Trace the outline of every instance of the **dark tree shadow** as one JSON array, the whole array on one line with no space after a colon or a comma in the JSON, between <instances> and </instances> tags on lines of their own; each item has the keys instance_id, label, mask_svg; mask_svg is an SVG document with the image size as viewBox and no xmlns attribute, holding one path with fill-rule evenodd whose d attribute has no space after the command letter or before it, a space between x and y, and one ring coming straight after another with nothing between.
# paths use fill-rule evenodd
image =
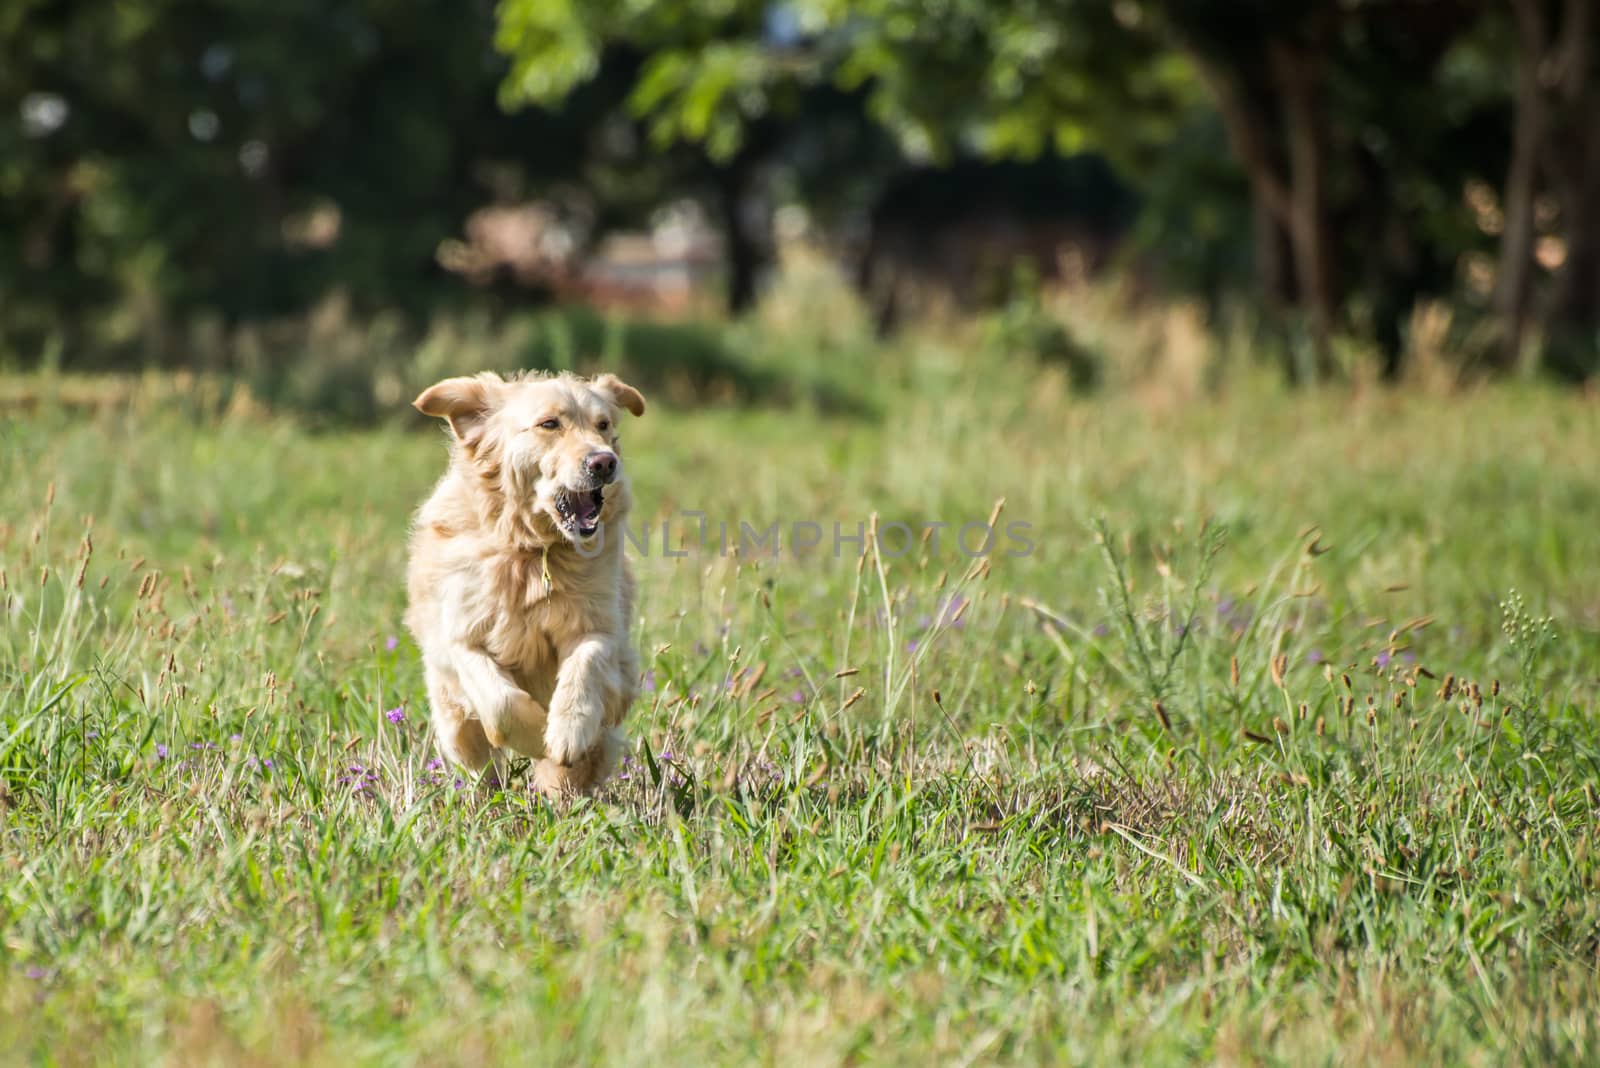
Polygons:
<instances>
[{"instance_id":1,"label":"dark tree shadow","mask_svg":"<svg viewBox=\"0 0 1600 1068\"><path fill-rule=\"evenodd\" d=\"M647 394L680 409L710 406L781 408L808 406L834 418L875 419L880 413L864 396L806 371L759 365L735 353L722 326L708 322L610 319L588 308L568 307L540 312L521 360L523 369L573 370L582 373L614 371Z\"/></svg>"}]
</instances>

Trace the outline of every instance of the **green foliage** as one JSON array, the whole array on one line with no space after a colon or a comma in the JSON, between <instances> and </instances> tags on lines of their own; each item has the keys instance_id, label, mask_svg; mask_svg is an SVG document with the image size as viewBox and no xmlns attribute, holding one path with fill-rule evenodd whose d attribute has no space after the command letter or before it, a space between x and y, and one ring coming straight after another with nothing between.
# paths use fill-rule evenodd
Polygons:
<instances>
[{"instance_id":1,"label":"green foliage","mask_svg":"<svg viewBox=\"0 0 1600 1068\"><path fill-rule=\"evenodd\" d=\"M1061 319L1044 308L1034 287L1023 286L1021 293L1009 300L1003 308L985 320L983 337L985 346L1000 360L1025 358L1041 364L1063 368L1073 388L1080 392L1090 392L1099 384L1103 375L1103 356L1078 339Z\"/></svg>"},{"instance_id":2,"label":"green foliage","mask_svg":"<svg viewBox=\"0 0 1600 1068\"><path fill-rule=\"evenodd\" d=\"M602 81L557 114L505 116L495 104L505 65L491 51L492 13L486 6L434 0L409 5L367 0L273 4L228 0L202 8L146 0L125 4L16 7L0 23L0 111L34 119L0 124L0 226L16 238L0 245L0 285L7 297L0 355L29 362L54 342L80 367L89 358L185 359L171 335L204 317L230 324L299 312L338 291L364 313L397 306L420 310L459 295L434 259L440 240L459 234L468 212L496 198L523 196L591 173L593 126L610 107ZM626 210L624 198L614 197L608 211Z\"/></svg>"},{"instance_id":3,"label":"green foliage","mask_svg":"<svg viewBox=\"0 0 1600 1068\"><path fill-rule=\"evenodd\" d=\"M638 3L577 3L566 0L510 0L501 6L497 44L513 61L504 91L511 102L553 103L599 72L607 48L644 55L630 102L662 145L681 141L702 145L713 159L726 160L742 148L748 125L775 116L793 116L804 88L829 85L845 93L862 93L867 113L890 129L913 156L948 158L962 144L988 155L1032 158L1048 151L1068 155L1089 149L1134 159L1168 137L1175 107L1197 92L1188 64L1148 35L1133 33L1106 4L1074 0L1045 15L1032 4L995 4L964 0L932 8L903 0L826 0L788 5L730 2L708 5L661 0Z\"/></svg>"},{"instance_id":4,"label":"green foliage","mask_svg":"<svg viewBox=\"0 0 1600 1068\"><path fill-rule=\"evenodd\" d=\"M435 254L475 207L554 194L574 200L598 230L637 223L665 200L699 199L726 237L730 308L747 311L774 259L773 207L801 205L830 249L853 250L867 209L910 167L1090 154L1111 161L1140 195L1136 258L1117 263L1169 288L1201 294L1216 313L1248 294L1286 352L1307 352L1317 374L1331 362L1328 328L1385 352L1394 373L1418 303L1447 298L1493 338L1501 311L1488 306L1484 270L1496 257L1516 108L1509 92L1519 55L1506 11L1486 4L1238 4L1191 0L1021 2L874 0L685 3L679 0L332 1L78 4L25 1L0 16L0 154L0 285L6 296L0 356L7 364L186 362L185 335L198 322L230 329L298 314L338 293L366 316L403 306L415 326L436 306L479 299L444 274ZM1531 288L1547 367L1568 379L1589 375L1599 359L1588 264L1600 261L1583 214L1600 174L1584 122L1600 81L1593 68L1574 64L1550 116L1539 227L1570 252L1557 278L1535 269ZM1302 264L1326 265L1328 315L1314 314L1289 256L1295 232L1326 235ZM1284 205L1295 183L1310 184L1316 225L1289 226ZM1319 162L1293 172L1291 140L1317 148ZM1305 108L1287 109L1295 78L1308 82Z\"/></svg>"},{"instance_id":5,"label":"green foliage","mask_svg":"<svg viewBox=\"0 0 1600 1068\"><path fill-rule=\"evenodd\" d=\"M511 103L556 104L600 72L606 49L628 49L644 57L628 99L633 113L646 120L655 144L663 148L680 141L702 145L713 160L726 161L744 145L746 124L792 103L794 88L814 76L810 64L787 64L768 54L759 44L767 9L766 3L728 2L704 5L655 0L639 3L586 3L575 0L509 0L500 7L496 45L512 59L503 97Z\"/></svg>"}]
</instances>

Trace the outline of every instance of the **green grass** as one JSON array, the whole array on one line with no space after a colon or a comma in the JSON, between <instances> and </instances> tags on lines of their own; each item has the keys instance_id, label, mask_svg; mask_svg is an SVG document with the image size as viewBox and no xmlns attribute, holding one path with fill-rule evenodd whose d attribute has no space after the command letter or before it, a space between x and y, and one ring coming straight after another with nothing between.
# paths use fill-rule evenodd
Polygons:
<instances>
[{"instance_id":1,"label":"green grass","mask_svg":"<svg viewBox=\"0 0 1600 1068\"><path fill-rule=\"evenodd\" d=\"M556 811L517 781L494 792L434 771L417 653L401 630L404 529L444 461L440 436L396 427L305 433L291 421L143 384L90 413L60 405L49 382L11 383L43 398L0 436L0 820L0 1057L55 1062L714 1062L1592 1062L1596 1056L1600 743L1600 408L1581 396L1517 386L1447 395L1339 391L1288 396L1241 378L1204 403L1127 392L1074 400L1062 370L998 366L952 341L876 353L852 416L818 405L760 412L662 405L624 432L640 512L658 523L691 508L734 522L983 521L1004 497L1002 521L1029 522L1034 553L976 567L959 552L732 559L701 552L643 560L638 636L652 675L630 721L636 758L601 798ZM1515 588L1527 607L1508 633L1501 607ZM1525 617L1554 617L1548 641Z\"/></svg>"}]
</instances>

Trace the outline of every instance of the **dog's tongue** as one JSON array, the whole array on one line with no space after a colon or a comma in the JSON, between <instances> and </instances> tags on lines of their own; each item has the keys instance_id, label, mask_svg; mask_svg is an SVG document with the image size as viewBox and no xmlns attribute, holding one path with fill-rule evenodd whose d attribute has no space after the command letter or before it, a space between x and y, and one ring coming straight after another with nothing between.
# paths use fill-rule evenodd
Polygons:
<instances>
[{"instance_id":1,"label":"dog's tongue","mask_svg":"<svg viewBox=\"0 0 1600 1068\"><path fill-rule=\"evenodd\" d=\"M598 519L602 504L599 492L578 494L573 502L574 518L580 526L587 527L593 526Z\"/></svg>"}]
</instances>

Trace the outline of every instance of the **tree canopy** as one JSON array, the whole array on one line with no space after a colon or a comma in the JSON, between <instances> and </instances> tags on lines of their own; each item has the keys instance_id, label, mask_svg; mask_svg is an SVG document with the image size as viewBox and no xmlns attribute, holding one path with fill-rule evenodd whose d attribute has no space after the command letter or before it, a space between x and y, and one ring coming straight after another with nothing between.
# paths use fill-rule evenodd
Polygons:
<instances>
[{"instance_id":1,"label":"tree canopy","mask_svg":"<svg viewBox=\"0 0 1600 1068\"><path fill-rule=\"evenodd\" d=\"M1328 374L1336 336L1369 338L1395 373L1416 302L1446 297L1493 342L1474 349L1489 366L1515 366L1536 342L1546 366L1580 378L1600 364L1600 19L1591 0L1114 0L500 0L328 0L129 0L114 5L23 0L0 12L0 279L8 304L0 340L23 357L92 329L115 339L145 320L204 312L232 320L293 312L336 287L362 307L421 306L455 290L441 283L436 250L477 206L580 187L601 230L679 198L699 199L725 239L730 308L749 308L775 255L774 210L798 203L842 248L885 197L927 171L946 173L955 190L994 163L1092 157L1109 163L1137 203L1133 232L1162 284L1218 300L1243 295L1296 346L1298 374Z\"/></svg>"},{"instance_id":2,"label":"tree canopy","mask_svg":"<svg viewBox=\"0 0 1600 1068\"><path fill-rule=\"evenodd\" d=\"M627 101L661 146L689 143L715 162L736 159L763 124L802 121L805 92L821 86L855 96L865 117L883 127L911 162L1096 152L1151 192L1152 210L1184 215L1185 176L1203 177L1206 164L1173 149L1215 115L1247 194L1258 299L1302 328L1310 343L1306 374L1327 373L1333 334L1364 331L1386 351L1386 371L1396 372L1409 310L1421 297L1463 294L1463 265L1472 254L1497 255L1494 325L1504 339L1494 359L1515 362L1535 287L1548 334L1576 374L1593 365L1600 290L1596 228L1588 224L1597 178L1596 19L1587 0L1469 0L1278 3L1273 0L1119 0L1115 3L1023 0L816 0L788 3L739 2L505 0L496 43L513 59L504 94L509 103L552 104L601 70L616 49L641 57ZM1557 207L1547 228L1564 255L1547 279L1534 257L1533 204L1542 195ZM1491 190L1509 229L1472 206L1471 190ZM1534 83L1539 69L1560 71L1554 84L1508 91L1515 70ZM1158 218L1146 232L1172 233Z\"/></svg>"}]
</instances>

